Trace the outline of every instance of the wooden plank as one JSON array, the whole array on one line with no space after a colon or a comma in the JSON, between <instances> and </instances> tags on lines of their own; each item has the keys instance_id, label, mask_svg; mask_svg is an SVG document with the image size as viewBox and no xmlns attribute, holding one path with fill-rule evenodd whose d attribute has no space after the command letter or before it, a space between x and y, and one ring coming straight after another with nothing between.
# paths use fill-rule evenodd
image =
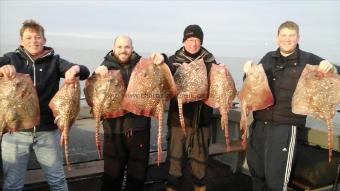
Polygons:
<instances>
[{"instance_id":1,"label":"wooden plank","mask_svg":"<svg viewBox=\"0 0 340 191\"><path fill-rule=\"evenodd\" d=\"M98 174L103 172L103 160L98 160L100 161L83 162L85 163L73 164L71 166L71 170L67 170L67 168L65 165L64 170L68 179L69 179L86 176L93 174ZM36 170L31 170L27 171L25 184L34 184L46 181L46 180L41 169L34 169Z\"/></svg>"}]
</instances>

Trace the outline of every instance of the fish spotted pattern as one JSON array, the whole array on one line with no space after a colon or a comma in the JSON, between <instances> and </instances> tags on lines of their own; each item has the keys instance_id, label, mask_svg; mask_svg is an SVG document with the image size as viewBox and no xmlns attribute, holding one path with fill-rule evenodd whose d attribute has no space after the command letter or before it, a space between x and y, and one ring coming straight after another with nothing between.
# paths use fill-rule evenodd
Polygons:
<instances>
[{"instance_id":1,"label":"fish spotted pattern","mask_svg":"<svg viewBox=\"0 0 340 191\"><path fill-rule=\"evenodd\" d=\"M149 117L155 117L158 121L158 136L157 140L158 150L158 154L157 161L159 165L161 159L162 149L163 126L164 110L166 102L170 100L173 97L177 95L177 91L176 86L171 74L169 67L165 64L161 64L157 65L149 58L141 58L135 67L131 75L128 87L124 99L123 104L123 108L137 115L141 115Z\"/></svg>"},{"instance_id":2,"label":"fish spotted pattern","mask_svg":"<svg viewBox=\"0 0 340 191\"><path fill-rule=\"evenodd\" d=\"M28 129L33 127L39 124L40 118L39 100L37 94L36 90L31 79L29 75L27 74L16 73L15 77L12 79L5 77L0 77L0 136L6 132L14 132L23 129Z\"/></svg>"},{"instance_id":3,"label":"fish spotted pattern","mask_svg":"<svg viewBox=\"0 0 340 191\"><path fill-rule=\"evenodd\" d=\"M127 112L122 109L122 102L126 90L122 76L119 70L109 70L108 74L104 76L97 74L92 75L91 77L86 80L85 85L84 91L87 103L91 108L91 112L96 122L96 126L95 137L97 150L99 159L102 159L102 150L100 136L100 120L108 118L114 118L122 116Z\"/></svg>"},{"instance_id":4,"label":"fish spotted pattern","mask_svg":"<svg viewBox=\"0 0 340 191\"><path fill-rule=\"evenodd\" d=\"M69 132L71 127L75 121L78 114L80 110L80 85L78 79L73 82L68 83L64 83L62 86L50 101L49 106L51 109L55 118L55 122L61 132L61 136L60 143L64 148L66 162L68 169L70 169L69 152Z\"/></svg>"},{"instance_id":5,"label":"fish spotted pattern","mask_svg":"<svg viewBox=\"0 0 340 191\"><path fill-rule=\"evenodd\" d=\"M207 98L208 94L208 83L207 70L203 59L199 59L191 62L192 63L183 63L179 66L174 75L174 79L179 93L177 97L178 102L179 112L180 123L183 130L184 134L186 134L185 128L185 124L183 114L183 104L186 103L202 100Z\"/></svg>"},{"instance_id":6,"label":"fish spotted pattern","mask_svg":"<svg viewBox=\"0 0 340 191\"><path fill-rule=\"evenodd\" d=\"M328 136L329 158L329 162L331 162L333 145L333 122L332 120L335 115L336 111L336 107L340 102L340 75L330 72L325 74L318 71L318 66L312 65L307 64L304 69L299 80L295 91L293 96L292 103L292 112L298 114L311 116L317 119L323 120L326 124L328 129Z\"/></svg>"},{"instance_id":7,"label":"fish spotted pattern","mask_svg":"<svg viewBox=\"0 0 340 191\"><path fill-rule=\"evenodd\" d=\"M246 141L247 133L248 117L250 112L258 110L264 109L274 104L274 99L271 91L269 85L266 75L263 68L262 64L251 64L251 67L247 73L241 89L238 93L238 97L240 101L241 105L241 111L240 128L243 132L242 139L242 145L243 149L246 149Z\"/></svg>"},{"instance_id":8,"label":"fish spotted pattern","mask_svg":"<svg viewBox=\"0 0 340 191\"><path fill-rule=\"evenodd\" d=\"M235 97L237 92L235 87L235 83L230 73L227 69L223 64L218 65L213 63L209 75L209 90L208 99L204 100L204 103L213 108L218 108L221 116L221 127L225 132L227 151L232 151L230 144L228 126L228 114L232 106L232 102Z\"/></svg>"}]
</instances>

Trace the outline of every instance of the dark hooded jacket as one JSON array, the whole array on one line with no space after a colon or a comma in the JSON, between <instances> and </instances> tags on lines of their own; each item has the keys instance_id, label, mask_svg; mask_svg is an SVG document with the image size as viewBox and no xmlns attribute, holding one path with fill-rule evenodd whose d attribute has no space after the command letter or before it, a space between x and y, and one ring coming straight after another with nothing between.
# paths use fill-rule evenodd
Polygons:
<instances>
[{"instance_id":1,"label":"dark hooded jacket","mask_svg":"<svg viewBox=\"0 0 340 191\"><path fill-rule=\"evenodd\" d=\"M151 127L151 119L148 117L132 114L134 113L129 113L117 118L113 118L104 120L104 123L110 123L110 126L114 128L114 132L118 134L119 133L127 133L131 131L134 131L143 130ZM112 56L113 51L110 51L105 57L103 63L102 61L102 65L106 66L109 70L120 70L121 74L122 74L125 86L125 88L127 88L131 75L132 71L139 61L141 57L135 51L131 56L127 64L119 64L114 56Z\"/></svg>"},{"instance_id":2,"label":"dark hooded jacket","mask_svg":"<svg viewBox=\"0 0 340 191\"><path fill-rule=\"evenodd\" d=\"M29 74L36 88L39 100L40 108L40 124L36 127L36 131L40 131L53 130L58 128L54 123L54 119L53 114L51 110L48 105L50 101L55 94L59 89L60 78L64 78L65 72L75 64L73 64L63 59L58 55L55 55L53 49L49 47L44 47L44 53L38 58L34 60L31 57L21 46L15 52L11 52L7 53L2 57L0 59L0 68L4 65L10 64L14 66L17 73L22 73ZM86 79L90 73L86 66L79 65L80 67L79 77L82 80ZM24 131L32 131L33 129L23 130Z\"/></svg>"},{"instance_id":3,"label":"dark hooded jacket","mask_svg":"<svg viewBox=\"0 0 340 191\"><path fill-rule=\"evenodd\" d=\"M183 111L184 119L186 127L190 127L194 128L199 127L209 127L212 122L213 113L213 109L205 104L201 101L187 103L183 105ZM196 60L203 58L208 72L209 73L211 67L214 62L216 65L215 57L208 51L205 48L201 47L201 50L197 53L193 55L189 53L183 47L176 51L174 55L169 58L169 67L174 75L176 71L177 67L172 64L177 63L181 64L185 62L185 63L189 63ZM174 97L170 102L169 112L168 117L168 121L167 123L169 127L181 127L179 119L179 115L177 97Z\"/></svg>"}]
</instances>

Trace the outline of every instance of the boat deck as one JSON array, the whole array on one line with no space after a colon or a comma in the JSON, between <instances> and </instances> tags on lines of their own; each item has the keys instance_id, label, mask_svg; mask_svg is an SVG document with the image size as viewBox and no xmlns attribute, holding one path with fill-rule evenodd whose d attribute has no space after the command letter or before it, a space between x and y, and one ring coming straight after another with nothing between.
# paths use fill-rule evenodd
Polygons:
<instances>
[{"instance_id":1,"label":"boat deck","mask_svg":"<svg viewBox=\"0 0 340 191\"><path fill-rule=\"evenodd\" d=\"M216 191L222 190L241 191L251 191L251 181L250 177L241 173L233 173L231 169L226 165L218 161L211 158L208 162L207 182L208 180L207 190ZM87 175L79 176L71 178L72 177L68 178L69 191L99 191L101 187L101 173L96 173L101 170L102 165L102 161L96 161L85 164L77 165L73 165L73 168L77 168L82 171L87 171ZM148 172L147 180L145 183L145 191L161 191L165 189L165 183L166 177L167 167L166 163L161 163L159 167L156 165L150 165ZM25 191L44 191L48 190L48 186L46 182L37 182L37 183L25 185ZM191 177L189 173L189 165L187 165L184 175L183 182L182 191L189 191L193 190L191 182ZM31 176L34 176L34 173L41 173L39 172L32 172Z\"/></svg>"}]
</instances>

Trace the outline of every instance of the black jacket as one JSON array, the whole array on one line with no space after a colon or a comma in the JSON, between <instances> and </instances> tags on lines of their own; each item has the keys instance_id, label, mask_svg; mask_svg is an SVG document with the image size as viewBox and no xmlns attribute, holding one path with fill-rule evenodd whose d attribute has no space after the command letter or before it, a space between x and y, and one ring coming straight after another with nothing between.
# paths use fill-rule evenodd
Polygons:
<instances>
[{"instance_id":1,"label":"black jacket","mask_svg":"<svg viewBox=\"0 0 340 191\"><path fill-rule=\"evenodd\" d=\"M117 118L106 119L103 123L109 123L110 127L114 128L113 132L118 134L119 133L124 133L124 134L130 131L134 131L143 130L151 127L151 121L150 117L148 117L132 114L134 113L129 113ZM106 66L109 70L120 70L121 74L122 74L125 86L127 88L131 75L132 72L134 68L139 61L141 57L136 53L134 51L128 63L123 65L119 64L114 56L112 56L112 51L110 51L104 58L102 65Z\"/></svg>"},{"instance_id":2,"label":"black jacket","mask_svg":"<svg viewBox=\"0 0 340 191\"><path fill-rule=\"evenodd\" d=\"M260 62L263 66L267 76L270 87L274 97L274 105L267 108L263 110L256 111L253 113L254 119L262 121L273 122L273 123L293 125L300 126L304 126L306 122L306 116L302 115L294 114L291 107L292 97L296 88L299 79L304 68L306 64L318 65L323 59L311 53L306 52L301 50L298 47L295 52L287 57L281 56L279 49L268 53L262 58Z\"/></svg>"},{"instance_id":3,"label":"black jacket","mask_svg":"<svg viewBox=\"0 0 340 191\"><path fill-rule=\"evenodd\" d=\"M17 73L22 73L29 74L36 88L39 100L40 108L40 123L38 127L37 125L36 131L40 131L53 130L58 127L54 124L54 119L53 114L48 105L50 101L55 94L59 89L60 78L64 78L65 72L75 64L73 64L63 59L58 55L55 55L53 49L49 47L44 47L44 54L35 60L32 59L25 51L21 46L15 52L11 52L7 53L2 57L0 59L0 67L7 64L12 64L15 68ZM86 66L79 65L80 67L80 71L79 76L81 80L86 79L90 73Z\"/></svg>"},{"instance_id":4,"label":"black jacket","mask_svg":"<svg viewBox=\"0 0 340 191\"><path fill-rule=\"evenodd\" d=\"M201 101L187 103L183 105L183 113L186 127L192 128L199 127L209 127L212 122L213 113L213 109L205 104ZM194 55L192 55L184 50L184 46L182 48L176 51L174 55L169 58L169 67L174 75L177 68L172 63L179 63L181 64L185 62L189 63L195 60L203 58L208 72L208 74L213 63L216 63L215 58L209 51L202 47L200 51ZM169 110L168 119L167 123L169 127L181 127L179 120L179 116L177 96L170 101L170 105Z\"/></svg>"}]
</instances>

